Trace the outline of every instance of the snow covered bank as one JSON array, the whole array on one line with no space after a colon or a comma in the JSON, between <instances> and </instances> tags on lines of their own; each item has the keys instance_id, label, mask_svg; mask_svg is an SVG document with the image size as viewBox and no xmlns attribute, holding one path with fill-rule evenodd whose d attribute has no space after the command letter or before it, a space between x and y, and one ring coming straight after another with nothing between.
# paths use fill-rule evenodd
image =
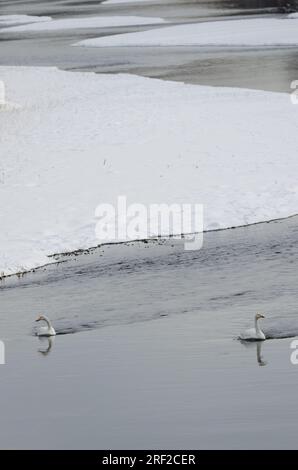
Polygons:
<instances>
[{"instance_id":1,"label":"snow covered bank","mask_svg":"<svg viewBox=\"0 0 298 470\"><path fill-rule=\"evenodd\" d=\"M270 18L251 19L220 21L172 26L152 31L138 32L106 37L83 40L75 45L93 47L120 46L196 46L194 45L203 46L211 45L222 46L262 46L285 45L298 45L298 19L286 17L282 19Z\"/></svg>"},{"instance_id":2,"label":"snow covered bank","mask_svg":"<svg viewBox=\"0 0 298 470\"><path fill-rule=\"evenodd\" d=\"M0 105L4 105L6 101L5 100L5 86L3 82L1 80L0 82Z\"/></svg>"},{"instance_id":3,"label":"snow covered bank","mask_svg":"<svg viewBox=\"0 0 298 470\"><path fill-rule=\"evenodd\" d=\"M52 17L43 16L39 16L19 15L0 15L0 27L3 26L12 26L21 24L23 25L31 23L46 22L51 21Z\"/></svg>"},{"instance_id":4,"label":"snow covered bank","mask_svg":"<svg viewBox=\"0 0 298 470\"><path fill-rule=\"evenodd\" d=\"M0 242L0 272L10 273L47 263L47 255L96 245L94 211L101 202L116 203L117 195L126 195L129 203L202 203L205 207L205 230L240 225L287 216L298 212L298 136L297 129L298 107L292 104L287 94L223 88L204 87L124 75L109 75L66 72L51 68L0 67L0 77L6 84L7 99L22 105L19 110L0 113L1 144L0 178L1 221Z\"/></svg>"},{"instance_id":5,"label":"snow covered bank","mask_svg":"<svg viewBox=\"0 0 298 470\"><path fill-rule=\"evenodd\" d=\"M0 112L9 111L13 110L14 109L19 109L20 107L18 105L6 102L6 98L5 85L3 81L0 80Z\"/></svg>"},{"instance_id":6,"label":"snow covered bank","mask_svg":"<svg viewBox=\"0 0 298 470\"><path fill-rule=\"evenodd\" d=\"M27 24L7 28L3 31L7 36L7 33L24 32L39 32L63 30L95 28L114 27L128 26L143 25L158 24L166 22L163 19L154 17L122 16L101 16L99 17L73 18L53 20L48 22Z\"/></svg>"}]
</instances>

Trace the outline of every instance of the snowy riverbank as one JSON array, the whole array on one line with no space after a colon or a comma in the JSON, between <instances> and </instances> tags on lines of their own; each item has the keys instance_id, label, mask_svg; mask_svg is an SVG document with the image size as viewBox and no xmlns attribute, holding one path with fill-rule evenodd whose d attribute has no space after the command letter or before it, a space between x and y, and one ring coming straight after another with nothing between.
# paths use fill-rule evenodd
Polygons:
<instances>
[{"instance_id":1,"label":"snowy riverbank","mask_svg":"<svg viewBox=\"0 0 298 470\"><path fill-rule=\"evenodd\" d=\"M94 212L97 205L102 202L115 203L118 195L126 195L129 203L202 203L205 207L205 230L252 223L298 213L297 158L298 147L297 124L298 107L292 104L287 94L195 86L125 75L103 75L63 72L53 68L0 67L0 77L6 84L8 101L19 105L21 109L1 110L0 115L2 157L0 171L1 222L0 245L0 272L7 274L34 267L48 262L48 255L96 245Z\"/></svg>"},{"instance_id":2,"label":"snowy riverbank","mask_svg":"<svg viewBox=\"0 0 298 470\"><path fill-rule=\"evenodd\" d=\"M265 18L217 21L202 23L197 23L167 27L152 31L129 33L120 35L83 40L76 44L80 46L97 47L118 46L116 47L133 46L212 46L285 46L298 45L298 18L294 15L290 17L278 18Z\"/></svg>"},{"instance_id":3,"label":"snowy riverbank","mask_svg":"<svg viewBox=\"0 0 298 470\"><path fill-rule=\"evenodd\" d=\"M165 20L159 18L155 18L135 16L100 16L96 17L85 17L75 18L57 19L47 18L42 21L42 16L39 21L29 20L25 23L20 24L8 27L0 31L1 33L6 35L12 33L24 33L29 32L40 33L63 30L74 30L83 29L116 27L127 26L151 25L165 23ZM1 15L0 17L0 27L1 25ZM13 23L13 16L11 19ZM21 19L18 21L21 23Z\"/></svg>"},{"instance_id":4,"label":"snowy riverbank","mask_svg":"<svg viewBox=\"0 0 298 470\"><path fill-rule=\"evenodd\" d=\"M43 22L48 22L52 20L52 18L47 16L43 16L21 15L0 15L0 27L13 27L17 25L24 25Z\"/></svg>"}]
</instances>

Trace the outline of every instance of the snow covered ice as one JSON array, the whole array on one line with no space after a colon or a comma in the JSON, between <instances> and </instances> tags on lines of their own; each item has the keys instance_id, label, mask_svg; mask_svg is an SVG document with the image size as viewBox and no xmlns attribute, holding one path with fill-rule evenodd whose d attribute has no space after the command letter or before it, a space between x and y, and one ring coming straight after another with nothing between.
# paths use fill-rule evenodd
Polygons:
<instances>
[{"instance_id":1,"label":"snow covered ice","mask_svg":"<svg viewBox=\"0 0 298 470\"><path fill-rule=\"evenodd\" d=\"M6 99L18 104L20 108L0 113L1 145L0 179L1 217L0 248L0 273L12 273L47 263L51 254L96 246L94 210L101 203L115 203L119 194L127 195L128 203L192 203L205 204L205 229L224 228L288 216L298 212L298 187L297 183L298 161L297 107L292 104L288 94L226 88L217 88L170 82L122 74L116 75L64 72L55 68L17 67L0 67L0 78L6 85Z\"/></svg>"},{"instance_id":2,"label":"snow covered ice","mask_svg":"<svg viewBox=\"0 0 298 470\"><path fill-rule=\"evenodd\" d=\"M5 86L3 81L0 81L0 105L4 105L5 103Z\"/></svg>"},{"instance_id":3,"label":"snow covered ice","mask_svg":"<svg viewBox=\"0 0 298 470\"><path fill-rule=\"evenodd\" d=\"M22 24L3 29L2 33L6 35L10 33L31 32L41 33L62 30L72 30L92 28L101 28L114 27L158 24L166 22L163 19L154 17L126 16L102 16L96 17L84 17L76 18L56 19L48 18L48 21L42 22L26 22L30 24ZM0 17L0 26L1 24L1 15Z\"/></svg>"},{"instance_id":4,"label":"snow covered ice","mask_svg":"<svg viewBox=\"0 0 298 470\"><path fill-rule=\"evenodd\" d=\"M176 26L169 26L149 31L130 33L113 36L89 39L81 41L75 45L92 47L121 46L205 46L221 46L225 45L230 46L251 46L298 45L298 18L293 16L290 19L288 16L280 19L276 18L265 18L249 19L217 21L202 23L185 24Z\"/></svg>"},{"instance_id":5,"label":"snow covered ice","mask_svg":"<svg viewBox=\"0 0 298 470\"><path fill-rule=\"evenodd\" d=\"M52 18L47 16L40 16L20 15L0 15L0 27L3 26L7 27L9 26L30 24L38 22L46 22L51 21Z\"/></svg>"}]
</instances>

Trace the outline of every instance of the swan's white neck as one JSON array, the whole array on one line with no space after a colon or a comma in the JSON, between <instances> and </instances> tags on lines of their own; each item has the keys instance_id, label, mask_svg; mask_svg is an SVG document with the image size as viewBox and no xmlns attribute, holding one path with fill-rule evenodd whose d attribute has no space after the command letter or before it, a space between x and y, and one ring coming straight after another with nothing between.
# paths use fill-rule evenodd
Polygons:
<instances>
[{"instance_id":1,"label":"swan's white neck","mask_svg":"<svg viewBox=\"0 0 298 470\"><path fill-rule=\"evenodd\" d=\"M42 319L46 322L49 329L53 327L52 326L50 320L46 317L45 317Z\"/></svg>"},{"instance_id":2,"label":"swan's white neck","mask_svg":"<svg viewBox=\"0 0 298 470\"><path fill-rule=\"evenodd\" d=\"M263 333L262 332L258 323L258 318L255 318L255 329L257 334L259 333Z\"/></svg>"}]
</instances>

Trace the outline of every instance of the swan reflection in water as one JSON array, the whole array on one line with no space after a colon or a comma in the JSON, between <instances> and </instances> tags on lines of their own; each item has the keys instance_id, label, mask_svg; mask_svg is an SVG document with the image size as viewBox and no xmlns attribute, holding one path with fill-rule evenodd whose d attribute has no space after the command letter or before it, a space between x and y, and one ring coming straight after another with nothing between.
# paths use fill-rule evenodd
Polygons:
<instances>
[{"instance_id":1,"label":"swan reflection in water","mask_svg":"<svg viewBox=\"0 0 298 470\"><path fill-rule=\"evenodd\" d=\"M38 349L38 352L45 356L49 354L52 348L52 346L54 342L54 337L39 337L39 341L42 343L44 347Z\"/></svg>"},{"instance_id":2,"label":"swan reflection in water","mask_svg":"<svg viewBox=\"0 0 298 470\"><path fill-rule=\"evenodd\" d=\"M241 339L241 344L248 348L256 348L256 354L257 362L259 366L265 366L267 365L267 361L263 360L262 353L262 351L263 341L258 341L250 342L242 340Z\"/></svg>"}]
</instances>

